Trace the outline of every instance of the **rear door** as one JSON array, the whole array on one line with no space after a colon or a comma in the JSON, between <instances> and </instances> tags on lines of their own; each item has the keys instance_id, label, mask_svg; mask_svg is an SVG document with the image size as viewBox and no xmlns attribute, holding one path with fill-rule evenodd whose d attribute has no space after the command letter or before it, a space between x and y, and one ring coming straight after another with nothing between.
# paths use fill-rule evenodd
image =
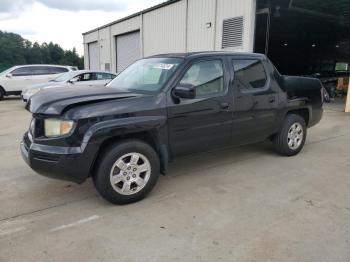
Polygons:
<instances>
[{"instance_id":1,"label":"rear door","mask_svg":"<svg viewBox=\"0 0 350 262\"><path fill-rule=\"evenodd\" d=\"M271 84L271 79L262 60L258 59L233 59L231 60L234 72L234 79L233 83L234 97L233 130L232 134L233 142L236 144L242 144L260 141L271 135L273 130L276 119L278 103L278 90L275 90Z\"/></svg>"},{"instance_id":2,"label":"rear door","mask_svg":"<svg viewBox=\"0 0 350 262\"><path fill-rule=\"evenodd\" d=\"M201 151L223 146L230 143L231 135L232 111L232 100L230 97L230 91L228 87L229 79L224 58L217 58L206 60L198 60L187 66L177 82L177 85L194 85L197 94L194 99L185 99L181 98L176 104L170 95L168 105L168 117L169 139L171 150L173 155L177 155Z\"/></svg>"},{"instance_id":3,"label":"rear door","mask_svg":"<svg viewBox=\"0 0 350 262\"><path fill-rule=\"evenodd\" d=\"M36 84L43 83L47 82L55 77L55 76L50 69L50 67L48 66L33 66L32 69L32 75L29 82L31 83L29 84Z\"/></svg>"}]
</instances>

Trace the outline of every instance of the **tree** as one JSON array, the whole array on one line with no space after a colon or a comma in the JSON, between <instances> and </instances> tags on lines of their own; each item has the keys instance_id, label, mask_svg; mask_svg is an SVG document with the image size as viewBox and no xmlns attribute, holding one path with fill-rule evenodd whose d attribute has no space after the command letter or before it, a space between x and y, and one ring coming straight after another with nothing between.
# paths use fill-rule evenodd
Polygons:
<instances>
[{"instance_id":1,"label":"tree","mask_svg":"<svg viewBox=\"0 0 350 262\"><path fill-rule=\"evenodd\" d=\"M77 53L75 47L71 50L64 50L57 44L51 42L47 43L40 44L36 42L32 44L30 41L23 38L17 34L5 32L0 31L0 72L14 65L31 64L56 64L78 66L79 69L83 69L84 63L83 57L80 57Z\"/></svg>"}]
</instances>

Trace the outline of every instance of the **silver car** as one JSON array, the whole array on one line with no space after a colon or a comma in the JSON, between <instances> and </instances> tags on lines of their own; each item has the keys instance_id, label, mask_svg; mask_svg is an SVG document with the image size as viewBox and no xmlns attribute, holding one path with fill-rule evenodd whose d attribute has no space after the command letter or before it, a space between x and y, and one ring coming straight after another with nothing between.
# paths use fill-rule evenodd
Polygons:
<instances>
[{"instance_id":1,"label":"silver car","mask_svg":"<svg viewBox=\"0 0 350 262\"><path fill-rule=\"evenodd\" d=\"M28 87L23 90L21 95L24 102L27 102L31 96L44 89L66 86L68 87L84 85L92 85L96 86L100 85L103 86L110 82L110 81L116 77L116 74L110 72L98 71L83 70L74 71L65 73L60 75L54 79L48 82L40 84L33 85Z\"/></svg>"}]
</instances>

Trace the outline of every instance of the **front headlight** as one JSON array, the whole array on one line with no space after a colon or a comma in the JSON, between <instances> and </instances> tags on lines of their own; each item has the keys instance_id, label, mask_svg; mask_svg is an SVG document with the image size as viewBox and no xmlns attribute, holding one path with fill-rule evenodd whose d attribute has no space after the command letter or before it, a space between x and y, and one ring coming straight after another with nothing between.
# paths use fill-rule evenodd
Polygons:
<instances>
[{"instance_id":1,"label":"front headlight","mask_svg":"<svg viewBox=\"0 0 350 262\"><path fill-rule=\"evenodd\" d=\"M50 138L55 137L63 136L64 135L69 134L72 130L74 126L74 122L69 120L51 119L46 119L45 118L44 123L45 136Z\"/></svg>"},{"instance_id":2,"label":"front headlight","mask_svg":"<svg viewBox=\"0 0 350 262\"><path fill-rule=\"evenodd\" d=\"M32 118L31 123L30 121L29 132L32 134L30 135L34 135L35 127L35 118Z\"/></svg>"}]
</instances>

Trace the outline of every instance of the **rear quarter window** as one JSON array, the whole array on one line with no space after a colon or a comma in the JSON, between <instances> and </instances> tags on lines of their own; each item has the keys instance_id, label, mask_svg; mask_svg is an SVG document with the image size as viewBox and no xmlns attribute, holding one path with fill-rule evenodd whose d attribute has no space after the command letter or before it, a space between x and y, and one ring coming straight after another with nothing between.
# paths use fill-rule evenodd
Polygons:
<instances>
[{"instance_id":1,"label":"rear quarter window","mask_svg":"<svg viewBox=\"0 0 350 262\"><path fill-rule=\"evenodd\" d=\"M59 74L64 73L70 71L66 68L62 67L50 67L49 70L50 70L50 74Z\"/></svg>"}]
</instances>

